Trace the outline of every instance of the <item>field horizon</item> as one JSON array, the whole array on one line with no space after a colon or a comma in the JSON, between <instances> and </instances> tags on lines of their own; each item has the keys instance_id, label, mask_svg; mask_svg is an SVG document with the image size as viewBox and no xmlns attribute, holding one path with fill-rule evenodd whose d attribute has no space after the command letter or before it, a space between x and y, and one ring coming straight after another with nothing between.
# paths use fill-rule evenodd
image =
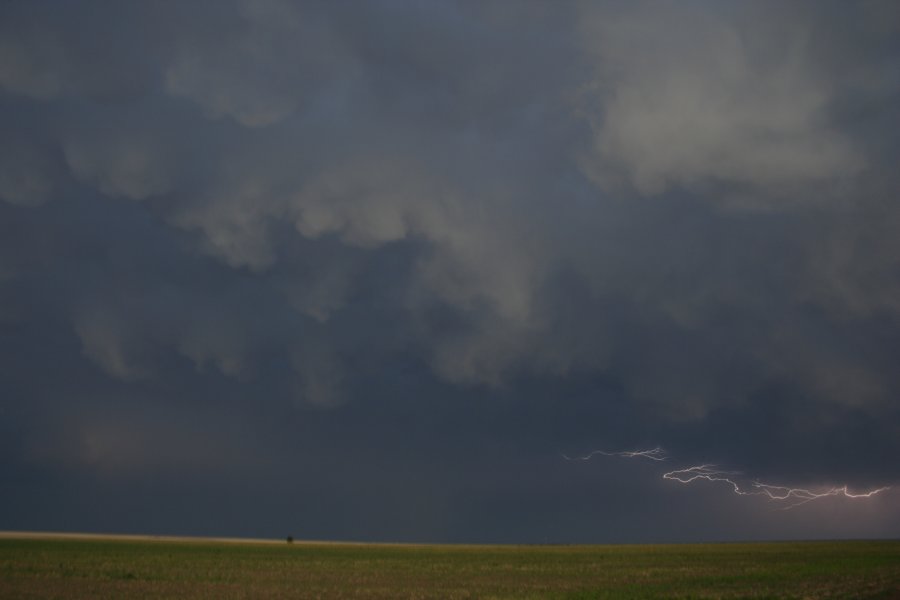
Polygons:
<instances>
[{"instance_id":1,"label":"field horizon","mask_svg":"<svg viewBox=\"0 0 900 600\"><path fill-rule=\"evenodd\" d=\"M551 544L418 544L269 539L0 531L0 597L65 599L134 597L149 598L694 598L833 598L900 599L900 540L872 540L573 545Z\"/></svg>"},{"instance_id":2,"label":"field horizon","mask_svg":"<svg viewBox=\"0 0 900 600\"><path fill-rule=\"evenodd\" d=\"M329 539L294 537L287 543L287 536L278 538L217 535L154 534L150 533L34 530L0 530L0 540L9 539L52 539L126 541L194 542L246 544L282 544L315 545L393 546L504 547L537 547L546 546L575 547L672 546L771 544L865 542L900 542L900 537L817 538L788 538L720 540L716 539L694 541L604 542L465 542L345 539Z\"/></svg>"}]
</instances>

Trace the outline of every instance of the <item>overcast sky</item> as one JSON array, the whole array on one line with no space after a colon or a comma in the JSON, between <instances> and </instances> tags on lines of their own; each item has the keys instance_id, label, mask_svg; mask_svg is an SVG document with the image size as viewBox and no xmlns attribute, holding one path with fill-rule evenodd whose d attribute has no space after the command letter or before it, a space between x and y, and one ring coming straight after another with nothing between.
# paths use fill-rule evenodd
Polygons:
<instances>
[{"instance_id":1,"label":"overcast sky","mask_svg":"<svg viewBox=\"0 0 900 600\"><path fill-rule=\"evenodd\" d=\"M14 0L0 3L0 527L14 529L440 542L621 542L900 536L900 10L896 2L315 1L253 0L82 2ZM853 495L893 486L865 499L836 494L806 502L740 494L726 481L679 483L662 475L698 464L714 464L743 491L760 491L753 481L822 493L846 485ZM562 457L663 447L667 460L597 454L585 461Z\"/></svg>"}]
</instances>

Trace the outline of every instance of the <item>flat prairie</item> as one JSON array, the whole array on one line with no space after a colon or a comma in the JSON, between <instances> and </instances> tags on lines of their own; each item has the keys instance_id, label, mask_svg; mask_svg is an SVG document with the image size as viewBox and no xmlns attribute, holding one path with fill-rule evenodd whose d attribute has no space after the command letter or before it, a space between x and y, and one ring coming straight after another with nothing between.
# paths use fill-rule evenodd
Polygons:
<instances>
[{"instance_id":1,"label":"flat prairie","mask_svg":"<svg viewBox=\"0 0 900 600\"><path fill-rule=\"evenodd\" d=\"M100 599L105 598L454 598L578 598L859 598L900 599L900 541L864 541L570 546L491 546L335 543L124 536L92 536L8 533L0 535L0 598Z\"/></svg>"}]
</instances>

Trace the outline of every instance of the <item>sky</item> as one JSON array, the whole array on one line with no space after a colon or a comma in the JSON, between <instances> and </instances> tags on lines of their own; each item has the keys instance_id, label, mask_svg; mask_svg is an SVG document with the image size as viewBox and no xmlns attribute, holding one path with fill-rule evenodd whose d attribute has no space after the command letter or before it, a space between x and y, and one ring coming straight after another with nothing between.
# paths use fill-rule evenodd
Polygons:
<instances>
[{"instance_id":1,"label":"sky","mask_svg":"<svg viewBox=\"0 0 900 600\"><path fill-rule=\"evenodd\" d=\"M900 9L895 2L660 2L196 0L185 2L6 0L0 11L0 529L422 542L601 543L900 537Z\"/></svg>"}]
</instances>

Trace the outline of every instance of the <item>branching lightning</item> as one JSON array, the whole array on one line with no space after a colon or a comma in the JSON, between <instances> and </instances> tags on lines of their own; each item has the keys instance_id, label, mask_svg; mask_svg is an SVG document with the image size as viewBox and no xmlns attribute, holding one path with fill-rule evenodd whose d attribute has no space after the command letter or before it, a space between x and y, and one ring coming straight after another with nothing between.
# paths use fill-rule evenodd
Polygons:
<instances>
[{"instance_id":1,"label":"branching lightning","mask_svg":"<svg viewBox=\"0 0 900 600\"><path fill-rule=\"evenodd\" d=\"M782 509L787 510L812 501L831 496L841 496L852 499L869 498L890 488L882 487L859 493L850 492L848 486L833 487L820 492L816 492L806 489L775 485L754 481L750 483L749 489L741 487L737 480L741 472L719 470L716 465L704 464L672 471L662 474L664 479L676 481L683 484L688 484L701 479L713 482L721 482L731 486L735 494L746 496L752 495L767 496L770 500L789 503Z\"/></svg>"},{"instance_id":2,"label":"branching lightning","mask_svg":"<svg viewBox=\"0 0 900 600\"><path fill-rule=\"evenodd\" d=\"M652 449L646 450L627 451L609 452L601 450L595 450L586 455L582 456L570 457L565 454L561 455L567 460L577 460L586 461L596 455L624 457L627 458L644 458L655 461L664 461L668 458L662 448L658 447Z\"/></svg>"},{"instance_id":3,"label":"branching lightning","mask_svg":"<svg viewBox=\"0 0 900 600\"><path fill-rule=\"evenodd\" d=\"M702 464L670 471L663 474L661 478L683 484L690 484L700 480L723 483L731 487L734 493L741 496L763 496L774 502L785 503L780 509L787 510L822 498L839 496L851 499L863 499L870 498L891 488L887 486L856 493L850 491L847 485L825 489L817 492L808 489L769 484L757 480L753 480L745 484L741 482L743 476L742 472L720 469L716 464ZM624 451L614 452L596 450L584 456L570 457L563 454L564 459L586 461L597 455L630 458L645 458L655 461L664 461L669 458L660 447L647 450Z\"/></svg>"}]
</instances>

